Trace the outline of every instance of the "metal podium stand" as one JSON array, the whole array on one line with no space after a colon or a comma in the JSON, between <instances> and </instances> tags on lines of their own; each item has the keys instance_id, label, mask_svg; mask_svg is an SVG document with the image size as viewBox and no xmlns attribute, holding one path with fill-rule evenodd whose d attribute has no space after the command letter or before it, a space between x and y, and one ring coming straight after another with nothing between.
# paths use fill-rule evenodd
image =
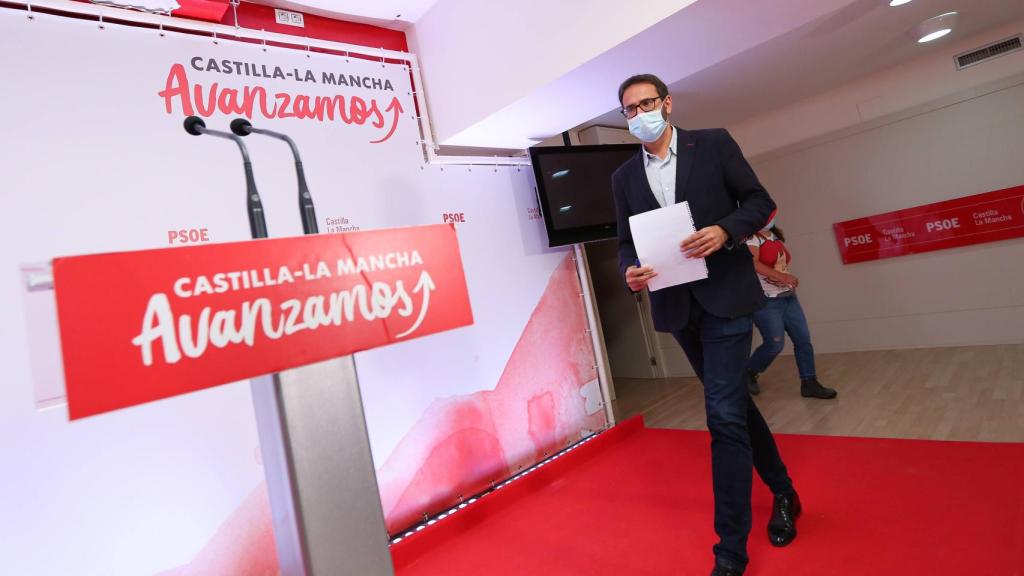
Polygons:
<instances>
[{"instance_id":1,"label":"metal podium stand","mask_svg":"<svg viewBox=\"0 0 1024 576\"><path fill-rule=\"evenodd\" d=\"M388 541L353 356L346 356L251 380L252 389L282 575L392 576L393 572Z\"/></svg>"}]
</instances>

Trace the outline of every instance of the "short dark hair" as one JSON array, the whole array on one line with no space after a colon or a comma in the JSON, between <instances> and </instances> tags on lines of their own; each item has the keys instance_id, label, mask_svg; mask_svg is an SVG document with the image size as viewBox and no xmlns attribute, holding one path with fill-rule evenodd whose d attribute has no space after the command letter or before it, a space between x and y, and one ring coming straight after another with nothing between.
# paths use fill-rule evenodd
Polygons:
<instances>
[{"instance_id":1,"label":"short dark hair","mask_svg":"<svg viewBox=\"0 0 1024 576\"><path fill-rule=\"evenodd\" d=\"M659 78L652 74L639 74L627 78L620 86L618 92L618 98L621 105L622 98L625 91L630 87L637 84L652 84L656 89L658 96L663 98L668 96L668 86Z\"/></svg>"}]
</instances>

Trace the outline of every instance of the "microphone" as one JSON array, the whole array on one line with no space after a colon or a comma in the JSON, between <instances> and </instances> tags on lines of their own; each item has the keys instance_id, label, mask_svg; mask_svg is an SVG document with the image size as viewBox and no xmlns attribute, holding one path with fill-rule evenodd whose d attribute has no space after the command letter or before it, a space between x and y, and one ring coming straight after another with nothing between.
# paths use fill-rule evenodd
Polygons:
<instances>
[{"instance_id":1,"label":"microphone","mask_svg":"<svg viewBox=\"0 0 1024 576\"><path fill-rule=\"evenodd\" d=\"M230 124L231 131L237 136L242 137L252 133L261 134L284 141L289 145L294 157L298 183L300 213L304 234L318 234L318 228L314 204L306 182L303 167L297 146L289 136L278 132L253 127L249 121L243 118L236 118Z\"/></svg>"},{"instance_id":2,"label":"microphone","mask_svg":"<svg viewBox=\"0 0 1024 576\"><path fill-rule=\"evenodd\" d=\"M247 148L239 136L226 132L208 129L202 119L196 116L189 116L184 121L184 128L187 133L197 136L204 134L232 140L238 145L243 159L243 164L246 180L247 208L252 238L267 238L268 234L262 204L255 183L249 154Z\"/></svg>"}]
</instances>

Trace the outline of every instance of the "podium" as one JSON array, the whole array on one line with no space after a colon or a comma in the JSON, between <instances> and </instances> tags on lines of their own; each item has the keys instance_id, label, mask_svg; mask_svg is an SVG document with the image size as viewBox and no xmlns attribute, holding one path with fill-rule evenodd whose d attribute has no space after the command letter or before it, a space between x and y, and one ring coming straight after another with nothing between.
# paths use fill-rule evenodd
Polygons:
<instances>
[{"instance_id":1,"label":"podium","mask_svg":"<svg viewBox=\"0 0 1024 576\"><path fill-rule=\"evenodd\" d=\"M390 576L393 570L353 353L473 323L455 230L449 225L416 227L60 258L48 265L23 267L26 300L33 349L61 349L63 380L70 418L101 417L107 412L245 379L250 379L281 574L301 576ZM60 373L33 358L37 405L41 408L62 404ZM130 282L117 279L131 270ZM51 328L59 324L59 338Z\"/></svg>"},{"instance_id":2,"label":"podium","mask_svg":"<svg viewBox=\"0 0 1024 576\"><path fill-rule=\"evenodd\" d=\"M252 390L282 575L343 575L392 576L393 572L390 552L354 360L351 355L252 379Z\"/></svg>"}]
</instances>

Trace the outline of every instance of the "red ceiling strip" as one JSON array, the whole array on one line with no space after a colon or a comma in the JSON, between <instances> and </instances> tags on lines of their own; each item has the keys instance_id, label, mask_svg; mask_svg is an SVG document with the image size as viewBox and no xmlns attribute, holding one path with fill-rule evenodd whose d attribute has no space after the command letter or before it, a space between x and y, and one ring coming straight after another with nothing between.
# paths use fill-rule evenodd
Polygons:
<instances>
[{"instance_id":1,"label":"red ceiling strip","mask_svg":"<svg viewBox=\"0 0 1024 576\"><path fill-rule=\"evenodd\" d=\"M219 23L223 21L230 6L228 0L178 0L180 7L172 12L172 16Z\"/></svg>"}]
</instances>

